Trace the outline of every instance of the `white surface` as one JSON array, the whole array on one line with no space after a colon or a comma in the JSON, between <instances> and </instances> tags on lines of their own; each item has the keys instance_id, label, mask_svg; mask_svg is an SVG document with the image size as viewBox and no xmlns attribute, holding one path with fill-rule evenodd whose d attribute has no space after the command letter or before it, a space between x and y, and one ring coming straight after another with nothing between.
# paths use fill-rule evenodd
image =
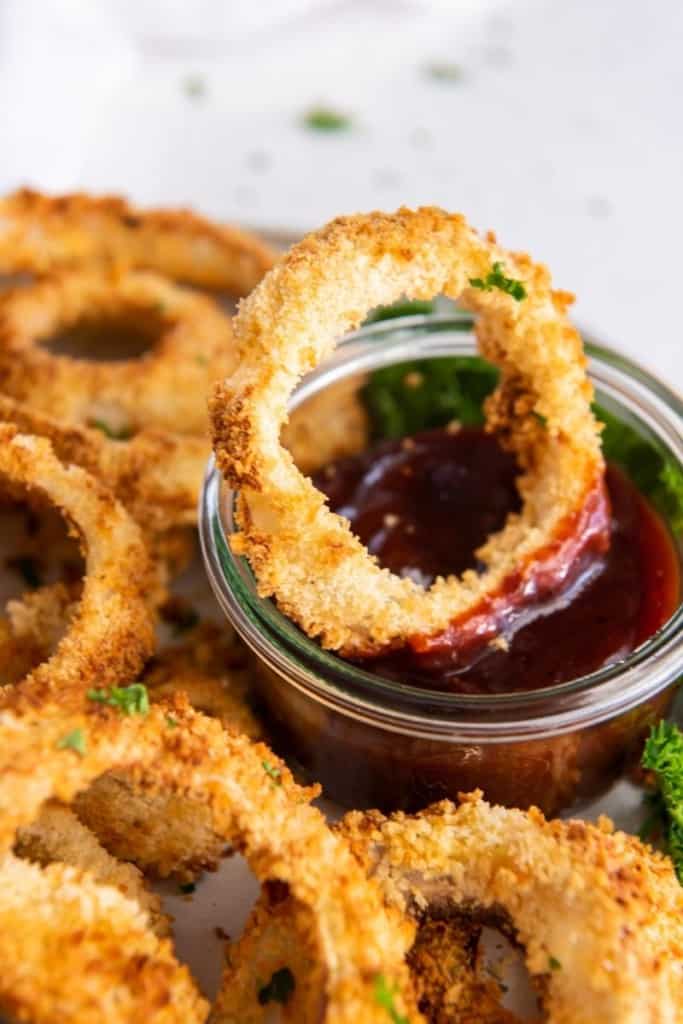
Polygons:
<instances>
[{"instance_id":1,"label":"white surface","mask_svg":"<svg viewBox=\"0 0 683 1024\"><path fill-rule=\"evenodd\" d=\"M645 9L639 0L517 0L268 0L262 3L162 0L6 0L0 4L0 189L28 182L47 190L80 188L121 191L145 203L187 203L218 217L268 226L308 229L341 212L431 202L462 210L481 228L494 227L505 244L522 246L551 264L557 283L578 293L577 319L682 387L681 336L676 310L680 275L679 240L683 234L681 96L683 92L683 6L676 0L659 0ZM319 101L350 112L355 126L347 135L315 135L301 128L301 113ZM456 62L464 72L459 83L434 82L423 70L432 61ZM192 99L185 87L188 77L200 75L205 93Z\"/></svg>"}]
</instances>

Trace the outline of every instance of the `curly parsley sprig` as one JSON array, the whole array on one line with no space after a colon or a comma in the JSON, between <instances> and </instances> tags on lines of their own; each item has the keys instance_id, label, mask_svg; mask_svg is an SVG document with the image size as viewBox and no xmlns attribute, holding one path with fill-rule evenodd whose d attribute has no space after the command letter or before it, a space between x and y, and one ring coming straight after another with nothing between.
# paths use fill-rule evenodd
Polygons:
<instances>
[{"instance_id":1,"label":"curly parsley sprig","mask_svg":"<svg viewBox=\"0 0 683 1024\"><path fill-rule=\"evenodd\" d=\"M484 278L470 278L469 283L471 287L486 291L491 291L495 288L509 295L517 301L521 301L527 297L526 289L521 281L508 277L504 273L504 268L502 262L494 262L492 268Z\"/></svg>"},{"instance_id":2,"label":"curly parsley sprig","mask_svg":"<svg viewBox=\"0 0 683 1024\"><path fill-rule=\"evenodd\" d=\"M659 791L654 800L649 801L651 809L658 811L666 842L667 850L674 864L679 881L683 884L683 733L673 722L663 721L652 728L644 748L642 764L645 769L654 773ZM653 831L651 814L648 820L649 832Z\"/></svg>"}]
</instances>

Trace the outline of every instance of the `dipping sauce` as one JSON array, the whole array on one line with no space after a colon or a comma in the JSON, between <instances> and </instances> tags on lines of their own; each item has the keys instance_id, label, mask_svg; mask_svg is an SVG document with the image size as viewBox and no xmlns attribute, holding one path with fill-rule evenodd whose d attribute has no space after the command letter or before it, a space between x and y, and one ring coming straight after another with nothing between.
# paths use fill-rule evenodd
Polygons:
<instances>
[{"instance_id":1,"label":"dipping sauce","mask_svg":"<svg viewBox=\"0 0 683 1024\"><path fill-rule=\"evenodd\" d=\"M659 629L675 611L681 598L680 560L668 529L648 502L617 467L609 465L605 476L612 507L611 541L608 552L585 558L565 589L519 609L506 624L504 636L464 652L444 650L418 654L408 647L375 658L364 666L382 676L429 689L472 694L535 690L569 681L622 659ZM514 457L501 449L495 437L472 428L455 431L434 430L398 441L385 442L364 453L333 463L314 476L315 483L328 497L331 508L350 519L353 530L384 567L428 587L437 575L459 574L468 569L481 570L475 551L521 506L515 483L518 470Z\"/></svg>"}]
</instances>

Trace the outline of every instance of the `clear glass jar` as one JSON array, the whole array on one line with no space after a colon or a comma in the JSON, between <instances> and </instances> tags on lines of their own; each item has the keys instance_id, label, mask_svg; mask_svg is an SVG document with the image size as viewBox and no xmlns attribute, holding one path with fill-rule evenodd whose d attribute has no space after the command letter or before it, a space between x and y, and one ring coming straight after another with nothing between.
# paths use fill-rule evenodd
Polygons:
<instances>
[{"instance_id":1,"label":"clear glass jar","mask_svg":"<svg viewBox=\"0 0 683 1024\"><path fill-rule=\"evenodd\" d=\"M380 678L320 648L279 612L273 601L258 598L248 562L232 554L228 541L235 528L233 517L234 496L211 463L207 474L200 509L200 530L207 572L221 608L256 656L259 669L259 697L277 752L323 785L326 796L346 806L413 809L479 786L491 800L512 806L539 805L548 815L596 797L636 764L647 729L670 709L677 680L683 673L683 606L658 632L623 661L567 683L540 690L491 695L462 695L429 691ZM476 353L471 317L457 313L383 321L364 328L342 342L330 360L306 378L292 399L291 410L340 381L358 380L377 368L416 359ZM600 403L647 438L658 442L672 460L683 466L683 402L659 381L621 355L587 340L590 373Z\"/></svg>"}]
</instances>

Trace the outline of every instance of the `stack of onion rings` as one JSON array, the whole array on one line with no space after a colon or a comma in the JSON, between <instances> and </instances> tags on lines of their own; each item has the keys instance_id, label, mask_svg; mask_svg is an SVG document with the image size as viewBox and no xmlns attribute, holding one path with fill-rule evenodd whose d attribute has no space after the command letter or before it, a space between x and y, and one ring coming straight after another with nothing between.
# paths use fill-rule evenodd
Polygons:
<instances>
[{"instance_id":1,"label":"stack of onion rings","mask_svg":"<svg viewBox=\"0 0 683 1024\"><path fill-rule=\"evenodd\" d=\"M406 641L421 649L449 640L498 632L500 616L530 593L555 588L586 546L604 549L608 541L609 511L603 480L604 466L580 337L566 319L567 295L552 291L548 271L525 256L502 251L491 237L482 240L459 215L424 209L338 219L292 248L242 304L234 323L240 361L234 375L215 390L211 405L216 456L225 477L239 492L236 551L249 557L262 596L275 596L282 611L325 646L360 658ZM381 569L342 518L327 509L323 495L300 473L279 440L289 397L300 378L328 355L341 335L358 326L370 307L389 304L403 295L422 300L442 292L478 313L477 334L481 353L501 368L501 384L487 404L488 423L515 453L523 471L518 483L524 506L477 554L487 571L436 581L426 593L416 582ZM468 282L485 279L494 262L522 281L527 296L521 302L501 291L477 289Z\"/></svg>"}]
</instances>

